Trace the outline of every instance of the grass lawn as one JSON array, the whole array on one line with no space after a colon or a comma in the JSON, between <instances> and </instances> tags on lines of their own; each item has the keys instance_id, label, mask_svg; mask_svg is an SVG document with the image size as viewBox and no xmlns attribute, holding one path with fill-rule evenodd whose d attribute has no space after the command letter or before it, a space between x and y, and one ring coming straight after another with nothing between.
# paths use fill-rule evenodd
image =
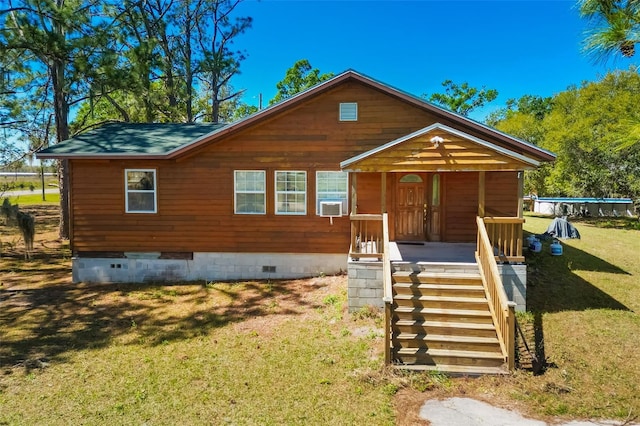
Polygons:
<instances>
[{"instance_id":1,"label":"grass lawn","mask_svg":"<svg viewBox=\"0 0 640 426\"><path fill-rule=\"evenodd\" d=\"M54 205L58 205L60 202L60 193L49 193L45 194L46 201L42 201L42 193L37 191L32 194L16 196L4 197L0 197L1 198L8 198L13 204L17 204L21 207L29 206L34 205L48 205L46 204Z\"/></svg>"},{"instance_id":2,"label":"grass lawn","mask_svg":"<svg viewBox=\"0 0 640 426\"><path fill-rule=\"evenodd\" d=\"M367 309L355 314L346 313L346 276L268 282L88 285L71 285L69 249L55 239L55 206L32 207L38 228L35 259L22 261L21 243L15 230L0 226L3 248L0 275L0 424L407 424L420 424L416 414L425 399L453 396L472 397L547 420L558 416L569 419L603 418L639 420L640 401L640 231L576 222L583 239L563 242L564 256L550 256L547 242L542 253L529 256L528 314L519 317L533 336L531 343L548 364L540 376L522 369L507 377L449 378L436 374L412 374L383 369L381 316ZM551 219L527 217L526 230L543 233Z\"/></svg>"}]
</instances>

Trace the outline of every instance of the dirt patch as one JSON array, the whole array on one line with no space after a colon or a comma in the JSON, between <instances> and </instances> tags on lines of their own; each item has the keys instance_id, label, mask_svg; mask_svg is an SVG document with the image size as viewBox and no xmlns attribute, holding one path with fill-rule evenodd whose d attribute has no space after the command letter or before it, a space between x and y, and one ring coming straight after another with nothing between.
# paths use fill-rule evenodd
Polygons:
<instances>
[{"instance_id":1,"label":"dirt patch","mask_svg":"<svg viewBox=\"0 0 640 426\"><path fill-rule=\"evenodd\" d=\"M315 278L277 281L273 283L263 283L272 295L262 302L271 315L261 316L250 316L234 326L237 332L252 332L266 336L271 336L274 329L280 324L294 318L300 322L316 314L312 310L323 305L326 297L331 295L340 294L346 287L346 276L337 275Z\"/></svg>"},{"instance_id":2,"label":"dirt patch","mask_svg":"<svg viewBox=\"0 0 640 426\"><path fill-rule=\"evenodd\" d=\"M410 426L414 425L419 426L428 425L431 423L419 417L420 408L428 398L424 394L413 389L402 389L395 395L394 405L396 416L396 426Z\"/></svg>"}]
</instances>

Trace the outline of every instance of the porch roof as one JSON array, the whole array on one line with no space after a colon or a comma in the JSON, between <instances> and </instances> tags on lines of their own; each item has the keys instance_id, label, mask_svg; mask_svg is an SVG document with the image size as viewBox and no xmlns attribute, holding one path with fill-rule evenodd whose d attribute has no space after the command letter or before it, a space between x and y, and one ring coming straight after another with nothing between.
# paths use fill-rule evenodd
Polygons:
<instances>
[{"instance_id":1,"label":"porch roof","mask_svg":"<svg viewBox=\"0 0 640 426\"><path fill-rule=\"evenodd\" d=\"M491 142L439 123L435 123L424 128L341 162L340 166L344 171L361 172L460 171L499 170L516 170L533 169L540 165L540 161Z\"/></svg>"}]
</instances>

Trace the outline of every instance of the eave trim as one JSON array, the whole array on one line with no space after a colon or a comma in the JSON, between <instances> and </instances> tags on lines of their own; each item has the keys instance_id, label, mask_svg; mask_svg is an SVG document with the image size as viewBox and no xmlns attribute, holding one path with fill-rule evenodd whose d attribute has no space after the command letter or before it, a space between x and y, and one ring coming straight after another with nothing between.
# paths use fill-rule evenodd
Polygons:
<instances>
[{"instance_id":1,"label":"eave trim","mask_svg":"<svg viewBox=\"0 0 640 426\"><path fill-rule=\"evenodd\" d=\"M340 166L343 170L360 161L403 143L409 140L423 135L435 130L441 130L447 133L466 139L499 153L527 164L536 167L540 166L540 162L531 158L507 149L453 128L439 123L435 123L417 131L394 140L346 160L341 162Z\"/></svg>"}]
</instances>

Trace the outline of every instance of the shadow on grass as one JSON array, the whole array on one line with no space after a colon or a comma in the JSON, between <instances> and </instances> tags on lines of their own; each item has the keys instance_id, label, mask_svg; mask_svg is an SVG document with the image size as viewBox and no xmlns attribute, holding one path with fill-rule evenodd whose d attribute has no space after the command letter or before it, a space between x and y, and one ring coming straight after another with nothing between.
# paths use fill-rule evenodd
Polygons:
<instances>
[{"instance_id":1,"label":"shadow on grass","mask_svg":"<svg viewBox=\"0 0 640 426\"><path fill-rule=\"evenodd\" d=\"M526 257L527 265L527 310L534 312L557 312L570 310L577 311L592 309L630 310L626 306L615 299L599 288L573 272L579 270L628 275L629 273L614 265L579 249L563 244L563 255L553 257L550 253L549 242L544 242L541 253L528 253Z\"/></svg>"},{"instance_id":2,"label":"shadow on grass","mask_svg":"<svg viewBox=\"0 0 640 426\"><path fill-rule=\"evenodd\" d=\"M48 362L65 362L70 352L89 348L96 349L116 343L123 345L155 345L170 341L206 335L213 329L250 318L269 315L298 315L320 306L306 297L311 291L327 285L313 280L260 282L256 281L206 285L202 282L167 284L70 284L68 266L66 282L55 279L55 283L35 285L3 285L0 291L0 368L19 366L28 370ZM52 270L52 276L63 272Z\"/></svg>"},{"instance_id":3,"label":"shadow on grass","mask_svg":"<svg viewBox=\"0 0 640 426\"><path fill-rule=\"evenodd\" d=\"M548 368L554 366L548 364L545 352L544 341L543 314L567 311L581 311L597 309L602 309L632 311L629 308L602 290L573 272L580 270L625 275L631 275L619 267L579 249L563 244L563 254L559 256L550 255L550 246L551 240L543 243L542 251L538 253L528 252L526 256L527 268L527 309L532 315L531 323L534 345L532 351L537 359L538 365L533 368L534 373L541 374Z\"/></svg>"}]
</instances>

